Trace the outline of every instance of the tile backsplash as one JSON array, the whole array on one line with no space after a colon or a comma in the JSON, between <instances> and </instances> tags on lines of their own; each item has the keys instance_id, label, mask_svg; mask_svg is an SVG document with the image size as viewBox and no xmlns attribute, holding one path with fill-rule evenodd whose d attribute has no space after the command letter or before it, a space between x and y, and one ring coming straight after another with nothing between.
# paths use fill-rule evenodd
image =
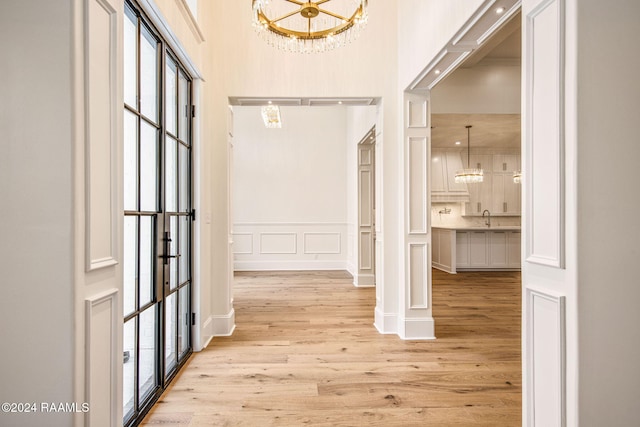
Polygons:
<instances>
[{"instance_id":1,"label":"tile backsplash","mask_svg":"<svg viewBox=\"0 0 640 427\"><path fill-rule=\"evenodd\" d=\"M462 216L462 207L461 203L432 203L431 213L432 225L434 227L442 226L451 227L467 227L484 226L486 220L481 217L471 216ZM521 226L521 216L492 216L491 221L492 225L497 226Z\"/></svg>"}]
</instances>

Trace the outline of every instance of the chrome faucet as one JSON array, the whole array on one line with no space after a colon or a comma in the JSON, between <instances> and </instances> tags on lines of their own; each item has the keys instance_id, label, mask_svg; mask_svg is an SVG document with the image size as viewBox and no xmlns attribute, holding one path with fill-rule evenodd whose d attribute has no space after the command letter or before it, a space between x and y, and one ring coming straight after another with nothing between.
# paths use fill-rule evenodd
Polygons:
<instances>
[{"instance_id":1,"label":"chrome faucet","mask_svg":"<svg viewBox=\"0 0 640 427\"><path fill-rule=\"evenodd\" d=\"M485 223L488 226L486 227L491 227L491 214L489 210L485 209L482 214L483 219L484 218L486 213L487 215L487 219Z\"/></svg>"}]
</instances>

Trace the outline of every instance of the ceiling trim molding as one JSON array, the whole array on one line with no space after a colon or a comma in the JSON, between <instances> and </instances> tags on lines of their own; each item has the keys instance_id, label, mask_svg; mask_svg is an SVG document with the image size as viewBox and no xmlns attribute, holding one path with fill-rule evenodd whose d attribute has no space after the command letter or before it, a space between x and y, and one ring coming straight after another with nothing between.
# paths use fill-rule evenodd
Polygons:
<instances>
[{"instance_id":1,"label":"ceiling trim molding","mask_svg":"<svg viewBox=\"0 0 640 427\"><path fill-rule=\"evenodd\" d=\"M521 9L521 0L511 0L500 2L499 6L506 8L502 14L496 14L497 0L486 0L469 19L461 29L450 40L445 46L412 82L408 87L406 91L417 92L431 90L435 85L452 72L473 52L484 44L493 34L504 26Z\"/></svg>"}]
</instances>

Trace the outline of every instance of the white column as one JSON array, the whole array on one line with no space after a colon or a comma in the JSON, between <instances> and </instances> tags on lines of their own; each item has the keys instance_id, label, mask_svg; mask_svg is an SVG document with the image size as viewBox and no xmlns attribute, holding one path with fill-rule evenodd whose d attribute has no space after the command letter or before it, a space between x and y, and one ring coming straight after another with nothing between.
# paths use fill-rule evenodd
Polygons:
<instances>
[{"instance_id":1,"label":"white column","mask_svg":"<svg viewBox=\"0 0 640 427\"><path fill-rule=\"evenodd\" d=\"M430 129L429 98L428 92L423 94L405 93L403 126L404 130L404 228L403 232L404 266L404 280L401 286L399 305L398 334L402 339L435 339L435 330L431 304L431 239L429 215L430 210L429 187Z\"/></svg>"}]
</instances>

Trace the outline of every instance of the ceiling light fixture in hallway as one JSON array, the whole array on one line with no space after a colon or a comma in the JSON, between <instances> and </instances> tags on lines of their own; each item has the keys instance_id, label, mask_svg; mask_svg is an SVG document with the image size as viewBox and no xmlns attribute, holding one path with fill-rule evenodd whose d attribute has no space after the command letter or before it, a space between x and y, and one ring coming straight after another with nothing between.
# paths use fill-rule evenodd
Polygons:
<instances>
[{"instance_id":1,"label":"ceiling light fixture in hallway","mask_svg":"<svg viewBox=\"0 0 640 427\"><path fill-rule=\"evenodd\" d=\"M253 25L261 36L271 45L285 51L308 53L322 52L343 46L356 38L362 28L366 25L368 17L367 10L368 0L321 0L313 1L283 0L253 0Z\"/></svg>"}]
</instances>

